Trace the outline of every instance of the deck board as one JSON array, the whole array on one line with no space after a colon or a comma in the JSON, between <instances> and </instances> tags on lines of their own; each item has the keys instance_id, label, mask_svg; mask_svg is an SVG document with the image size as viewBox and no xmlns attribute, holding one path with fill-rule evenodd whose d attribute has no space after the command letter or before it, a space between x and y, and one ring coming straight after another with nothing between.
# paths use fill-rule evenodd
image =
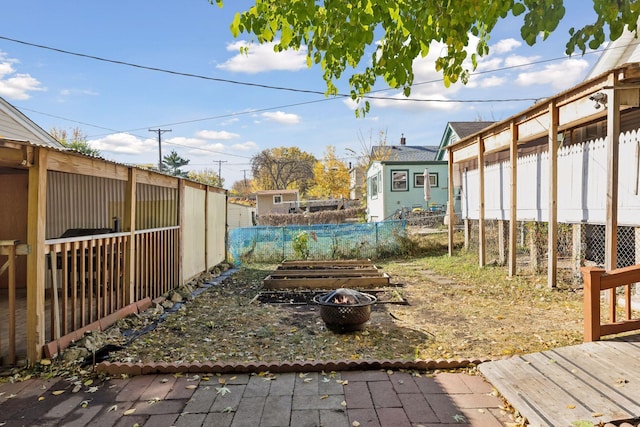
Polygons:
<instances>
[{"instance_id":1,"label":"deck board","mask_svg":"<svg viewBox=\"0 0 640 427\"><path fill-rule=\"evenodd\" d=\"M616 421L640 417L640 356L639 335L623 339L587 343L480 364L479 368L482 373L515 409L527 418L531 427L546 426L553 427L572 426L574 421L585 420L595 423Z\"/></svg>"}]
</instances>

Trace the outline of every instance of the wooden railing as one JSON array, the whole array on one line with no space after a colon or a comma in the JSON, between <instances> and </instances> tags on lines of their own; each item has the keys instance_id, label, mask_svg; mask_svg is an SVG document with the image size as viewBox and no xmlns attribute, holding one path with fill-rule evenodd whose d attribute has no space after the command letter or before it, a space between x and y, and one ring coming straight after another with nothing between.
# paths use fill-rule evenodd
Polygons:
<instances>
[{"instance_id":1,"label":"wooden railing","mask_svg":"<svg viewBox=\"0 0 640 427\"><path fill-rule=\"evenodd\" d=\"M179 262L178 248L180 227L176 226L154 229L140 230L135 232L135 279L134 300L137 301L147 297L153 299L162 295L177 286L178 282Z\"/></svg>"},{"instance_id":2,"label":"wooden railing","mask_svg":"<svg viewBox=\"0 0 640 427\"><path fill-rule=\"evenodd\" d=\"M130 241L130 233L112 233L107 234L47 240L45 244L45 253L47 257L47 276L46 291L51 302L50 319L50 339L55 340L64 335L88 325L116 311L125 305L125 279L125 259Z\"/></svg>"},{"instance_id":3,"label":"wooden railing","mask_svg":"<svg viewBox=\"0 0 640 427\"><path fill-rule=\"evenodd\" d=\"M588 342L598 340L603 336L636 330L640 330L640 319L634 319L632 315L632 284L640 282L640 265L636 265L608 271L603 269L584 266L581 270L583 274L584 282L584 341ZM608 291L609 313L609 322L603 324L601 318L601 291ZM624 320L617 320L617 289L624 286Z\"/></svg>"},{"instance_id":4,"label":"wooden railing","mask_svg":"<svg viewBox=\"0 0 640 427\"><path fill-rule=\"evenodd\" d=\"M16 267L15 267L17 255L28 255L28 247L24 244L20 244L18 240L0 240L0 255L7 256L7 260L0 266L0 277L6 272L8 277L7 287L8 327L8 358L7 363L14 366L16 359ZM2 349L2 337L0 337L0 354Z\"/></svg>"},{"instance_id":5,"label":"wooden railing","mask_svg":"<svg viewBox=\"0 0 640 427\"><path fill-rule=\"evenodd\" d=\"M178 238L180 226L136 231L133 250L130 250L131 234L127 232L47 240L45 244L45 253L47 257L47 298L51 300L50 321L50 341L56 340L69 333L87 326L117 311L130 303L149 297L153 299L162 295L178 285ZM130 294L128 265L133 267L133 301L126 296ZM128 260L129 255L133 253L133 260Z\"/></svg>"}]
</instances>

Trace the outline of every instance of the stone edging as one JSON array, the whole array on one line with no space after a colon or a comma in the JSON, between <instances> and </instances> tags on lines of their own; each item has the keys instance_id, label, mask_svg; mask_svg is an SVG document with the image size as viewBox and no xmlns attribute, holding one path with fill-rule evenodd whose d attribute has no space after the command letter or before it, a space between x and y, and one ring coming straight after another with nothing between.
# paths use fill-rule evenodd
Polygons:
<instances>
[{"instance_id":1,"label":"stone edging","mask_svg":"<svg viewBox=\"0 0 640 427\"><path fill-rule=\"evenodd\" d=\"M252 373L267 372L276 373L299 372L339 371L356 370L399 369L418 370L459 369L477 365L491 360L444 359L430 360L384 360L368 360L360 361L348 360L270 363L259 362L239 363L209 362L199 363L139 363L117 362L101 362L95 366L95 371L112 376L126 375L130 376L166 373L217 373L221 374L234 373Z\"/></svg>"}]
</instances>

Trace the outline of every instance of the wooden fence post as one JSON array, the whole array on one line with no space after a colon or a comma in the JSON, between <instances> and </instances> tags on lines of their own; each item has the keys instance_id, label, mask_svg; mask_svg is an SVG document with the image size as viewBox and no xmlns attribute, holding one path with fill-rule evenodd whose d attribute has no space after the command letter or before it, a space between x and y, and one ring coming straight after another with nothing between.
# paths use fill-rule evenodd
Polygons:
<instances>
[{"instance_id":1,"label":"wooden fence post","mask_svg":"<svg viewBox=\"0 0 640 427\"><path fill-rule=\"evenodd\" d=\"M584 341L589 342L599 340L601 335L600 312L600 301L601 285L600 287L601 276L605 273L604 269L592 267L582 267L581 270L583 275L584 285Z\"/></svg>"}]
</instances>

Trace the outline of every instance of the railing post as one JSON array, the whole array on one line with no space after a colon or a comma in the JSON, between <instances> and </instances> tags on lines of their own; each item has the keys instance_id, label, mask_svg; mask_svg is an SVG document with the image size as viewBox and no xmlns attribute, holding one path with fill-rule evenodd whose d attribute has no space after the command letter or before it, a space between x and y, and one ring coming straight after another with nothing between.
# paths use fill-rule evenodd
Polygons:
<instances>
[{"instance_id":1,"label":"railing post","mask_svg":"<svg viewBox=\"0 0 640 427\"><path fill-rule=\"evenodd\" d=\"M135 262L135 258L136 244L135 240L136 222L136 203L137 193L136 168L129 168L125 199L124 226L123 231L127 231L130 233L127 244L125 246L125 251L124 296L124 306L133 303L136 299L136 289L135 276L136 270L139 266ZM139 290L137 290L138 298L141 296Z\"/></svg>"},{"instance_id":2,"label":"railing post","mask_svg":"<svg viewBox=\"0 0 640 427\"><path fill-rule=\"evenodd\" d=\"M589 342L599 340L601 327L600 320L600 310L601 276L605 273L605 269L590 267L582 267L581 270L583 274L584 286L584 341Z\"/></svg>"}]
</instances>

